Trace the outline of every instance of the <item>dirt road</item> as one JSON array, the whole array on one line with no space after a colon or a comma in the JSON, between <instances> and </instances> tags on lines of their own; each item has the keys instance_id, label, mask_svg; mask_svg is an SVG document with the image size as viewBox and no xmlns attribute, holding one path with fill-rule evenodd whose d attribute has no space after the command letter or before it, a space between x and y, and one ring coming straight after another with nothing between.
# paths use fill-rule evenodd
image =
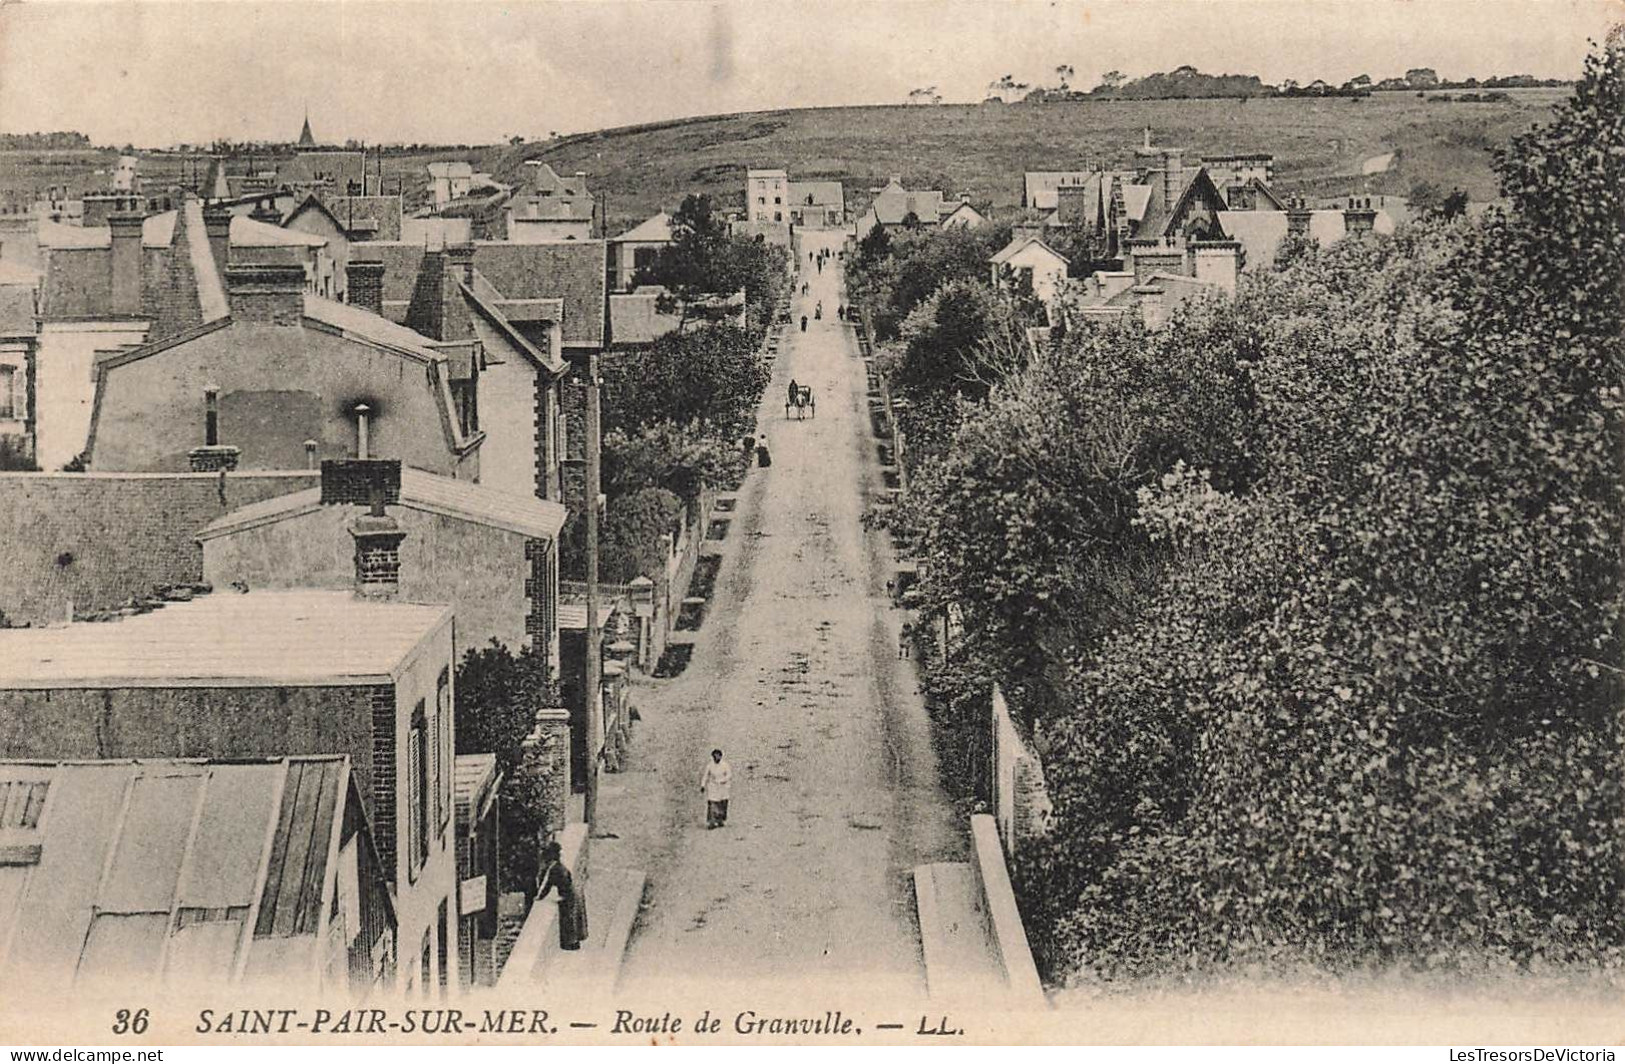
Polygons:
<instances>
[{"instance_id":1,"label":"dirt road","mask_svg":"<svg viewBox=\"0 0 1625 1064\"><path fill-rule=\"evenodd\" d=\"M763 403L759 431L772 450L772 466L752 472L740 495L716 589L687 672L672 681L644 681L634 694L641 714L627 771L603 778L599 831L619 837L594 843L593 867L639 864L649 875L648 901L629 948L620 991L633 997L671 989L673 980L772 986L826 979L866 993L919 993L922 987L910 872L917 862L961 858L964 835L943 795L911 664L897 660L898 615L884 594L892 555L883 535L863 531L859 519L881 480L868 421L863 369L850 328L834 319L839 295L838 234L806 233L800 272L812 291L795 302L794 316L809 315L807 332L793 324ZM698 780L709 750L722 747L735 772L728 826L707 831ZM786 420L783 400L791 377L815 391L816 418ZM833 249L821 273L805 257L821 245ZM826 314L811 321L819 300Z\"/></svg>"}]
</instances>

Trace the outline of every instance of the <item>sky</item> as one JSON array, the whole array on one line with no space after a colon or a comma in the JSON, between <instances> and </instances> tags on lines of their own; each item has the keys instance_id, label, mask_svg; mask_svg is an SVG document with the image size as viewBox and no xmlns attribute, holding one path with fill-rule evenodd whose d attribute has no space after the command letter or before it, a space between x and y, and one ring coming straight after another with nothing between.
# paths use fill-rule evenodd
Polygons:
<instances>
[{"instance_id":1,"label":"sky","mask_svg":"<svg viewBox=\"0 0 1625 1064\"><path fill-rule=\"evenodd\" d=\"M292 140L307 110L319 141L489 143L515 135L538 137L690 115L797 107L904 102L911 89L932 87L948 102L975 102L1002 73L1033 84L1053 83L1056 65L1071 64L1074 86L1091 87L1107 69L1134 77L1191 63L1205 72L1257 74L1267 83L1394 76L1411 67L1433 67L1446 79L1518 73L1567 78L1578 75L1590 40L1625 18L1625 0L810 0L595 0L401 3L394 0L241 0L84 3L0 0L0 133L77 129L101 144L156 146L225 138Z\"/></svg>"}]
</instances>

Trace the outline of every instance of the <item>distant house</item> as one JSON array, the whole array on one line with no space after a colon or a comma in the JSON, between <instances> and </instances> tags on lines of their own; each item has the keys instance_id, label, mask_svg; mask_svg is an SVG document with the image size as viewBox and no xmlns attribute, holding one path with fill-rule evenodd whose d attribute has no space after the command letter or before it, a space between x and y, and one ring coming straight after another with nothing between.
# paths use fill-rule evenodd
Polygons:
<instances>
[{"instance_id":1,"label":"distant house","mask_svg":"<svg viewBox=\"0 0 1625 1064\"><path fill-rule=\"evenodd\" d=\"M298 153L277 171L278 181L299 191L315 191L340 195L365 196L379 192L377 175L369 175L369 164L365 153L361 151L339 150L307 150Z\"/></svg>"},{"instance_id":2,"label":"distant house","mask_svg":"<svg viewBox=\"0 0 1625 1064\"><path fill-rule=\"evenodd\" d=\"M1076 327L1091 320L1136 316L1150 329L1160 328L1178 305L1190 299L1232 296L1236 290L1242 252L1240 244L1229 240L1188 240L1177 236L1131 239L1124 248L1124 270L1095 272L1080 282L1069 282L1052 310L1052 318Z\"/></svg>"},{"instance_id":3,"label":"distant house","mask_svg":"<svg viewBox=\"0 0 1625 1064\"><path fill-rule=\"evenodd\" d=\"M41 987L122 988L133 984L195 988L263 987L281 992L338 992L351 1001L389 992L395 984L400 945L389 874L382 865L352 759L342 755L261 758L0 761L0 925L15 930L0 939L0 962L19 979Z\"/></svg>"},{"instance_id":4,"label":"distant house","mask_svg":"<svg viewBox=\"0 0 1625 1064\"><path fill-rule=\"evenodd\" d=\"M457 880L452 836L455 660L452 613L446 606L410 604L343 591L221 591L122 619L0 632L0 756L17 759L280 758L296 755L345 756L376 842L382 876L392 889L399 946L396 965L403 989L457 993ZM175 818L177 807L247 817L247 803L211 807L201 779L160 783L134 786L121 821L78 807L64 836L87 848L117 829L147 843L141 860L126 866L137 884L103 874L85 884L99 895L80 915L154 913L164 905L161 873L142 879L141 871L162 866L158 841L185 842L192 819ZM171 927L171 909L162 907L163 920L148 927L116 921L107 928L109 959L150 957ZM300 779L295 806L337 807L345 774L330 762ZM384 595L390 545L385 538L357 542L357 569L370 595ZM331 915L331 896L324 892L318 914L301 895L271 925L286 934L303 921ZM68 965L60 952L103 948L71 934L54 937L41 951ZM300 822L338 846L336 807L330 819L303 814ZM338 947L323 937L310 954L311 966L326 970ZM233 895L201 906L219 919L242 902ZM267 810L247 850L260 855L271 815ZM64 846L56 859L95 868L75 846ZM221 827L205 837L247 841ZM299 880L327 872L306 863ZM26 930L27 942L60 926Z\"/></svg>"},{"instance_id":5,"label":"distant house","mask_svg":"<svg viewBox=\"0 0 1625 1064\"><path fill-rule=\"evenodd\" d=\"M1069 260L1036 236L1016 237L990 259L991 282L995 288L1008 289L1013 284L1026 287L1040 300L1047 305L1052 302L1062 281L1066 278L1069 265Z\"/></svg>"},{"instance_id":6,"label":"distant house","mask_svg":"<svg viewBox=\"0 0 1625 1064\"><path fill-rule=\"evenodd\" d=\"M790 220L793 224L818 228L834 228L843 225L846 219L844 189L840 181L792 181L788 183L787 198Z\"/></svg>"},{"instance_id":7,"label":"distant house","mask_svg":"<svg viewBox=\"0 0 1625 1064\"><path fill-rule=\"evenodd\" d=\"M972 205L967 194L943 216L940 224L944 228L958 228L975 229L986 223L987 219L984 214Z\"/></svg>"},{"instance_id":8,"label":"distant house","mask_svg":"<svg viewBox=\"0 0 1625 1064\"><path fill-rule=\"evenodd\" d=\"M322 458L386 456L438 474L478 480L481 434L469 405L477 373L464 344L445 349L421 335L358 308L308 294L302 268L285 265L243 265L226 269L229 302L224 312L187 331L97 361L95 401L86 446L89 468L107 471L173 471L214 468L306 469Z\"/></svg>"},{"instance_id":9,"label":"distant house","mask_svg":"<svg viewBox=\"0 0 1625 1064\"><path fill-rule=\"evenodd\" d=\"M876 192L868 212L858 226L860 232L866 233L878 226L890 231L938 225L943 215L943 193L939 190L910 190L903 188L900 176L892 176L886 186Z\"/></svg>"},{"instance_id":10,"label":"distant house","mask_svg":"<svg viewBox=\"0 0 1625 1064\"><path fill-rule=\"evenodd\" d=\"M672 217L662 211L608 242L614 289L618 291L631 291L636 285L639 272L653 267L658 254L672 243Z\"/></svg>"},{"instance_id":11,"label":"distant house","mask_svg":"<svg viewBox=\"0 0 1625 1064\"><path fill-rule=\"evenodd\" d=\"M545 162L530 159L525 166L525 183L504 209L507 240L517 243L541 243L592 239L596 203L586 185L586 173L578 172L572 177L561 177Z\"/></svg>"},{"instance_id":12,"label":"distant house","mask_svg":"<svg viewBox=\"0 0 1625 1064\"><path fill-rule=\"evenodd\" d=\"M473 171L471 164L465 161L441 161L429 163L427 167L430 179L431 202L435 208L442 207L454 200L468 195L472 185Z\"/></svg>"},{"instance_id":13,"label":"distant house","mask_svg":"<svg viewBox=\"0 0 1625 1064\"><path fill-rule=\"evenodd\" d=\"M1204 166L1184 166L1182 149L1151 146L1148 132L1146 145L1135 152L1140 164L1132 171L1098 171L1082 181L1065 183L1057 187L1057 211L1046 220L1048 225L1097 233L1103 238L1109 256L1120 257L1128 240L1158 239L1170 236L1195 239L1221 236L1216 215L1229 207Z\"/></svg>"},{"instance_id":14,"label":"distant house","mask_svg":"<svg viewBox=\"0 0 1625 1064\"><path fill-rule=\"evenodd\" d=\"M1318 209L1296 204L1287 209L1266 209L1219 212L1219 223L1226 235L1239 242L1243 250L1244 269L1251 271L1272 269L1280 244L1290 235L1308 239L1324 246L1348 236L1371 232L1391 235L1396 225L1386 210L1376 208L1370 199L1357 198L1341 209Z\"/></svg>"},{"instance_id":15,"label":"distant house","mask_svg":"<svg viewBox=\"0 0 1625 1064\"><path fill-rule=\"evenodd\" d=\"M746 222L753 223L789 224L790 181L787 172L782 169L752 169L747 171L746 186Z\"/></svg>"}]
</instances>

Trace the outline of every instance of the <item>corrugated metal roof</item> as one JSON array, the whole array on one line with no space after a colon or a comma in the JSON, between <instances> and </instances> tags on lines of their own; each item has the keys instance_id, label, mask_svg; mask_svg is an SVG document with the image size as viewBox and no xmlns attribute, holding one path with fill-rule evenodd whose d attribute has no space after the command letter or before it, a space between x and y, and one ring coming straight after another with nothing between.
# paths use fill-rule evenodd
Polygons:
<instances>
[{"instance_id":1,"label":"corrugated metal roof","mask_svg":"<svg viewBox=\"0 0 1625 1064\"><path fill-rule=\"evenodd\" d=\"M84 622L53 628L0 630L0 688L236 686L303 686L389 682L422 641L451 615L448 606L360 600L347 591L265 591L240 594L226 590L113 622Z\"/></svg>"},{"instance_id":2,"label":"corrugated metal roof","mask_svg":"<svg viewBox=\"0 0 1625 1064\"><path fill-rule=\"evenodd\" d=\"M165 976L189 982L233 982L243 963L297 978L301 970L279 965L300 952L265 947L269 938L314 937L319 929L330 842L342 826L349 776L348 758L333 756L235 762L175 760L43 763L0 761L0 783L43 781L48 789L37 828L38 860L0 864L0 924L15 927L5 964L45 983L146 981ZM247 922L259 902L256 930L249 935ZM261 887L261 867L270 869Z\"/></svg>"},{"instance_id":3,"label":"corrugated metal roof","mask_svg":"<svg viewBox=\"0 0 1625 1064\"><path fill-rule=\"evenodd\" d=\"M410 468L401 469L400 506L453 517L539 539L555 539L565 519L566 509L558 503L503 491ZM197 538L204 541L307 513L320 506L320 488L313 488L247 505L222 516L198 531Z\"/></svg>"},{"instance_id":4,"label":"corrugated metal roof","mask_svg":"<svg viewBox=\"0 0 1625 1064\"><path fill-rule=\"evenodd\" d=\"M496 755L491 753L456 755L454 763L454 794L460 833L465 833L472 818L478 811L478 805L483 803L483 796L496 782L498 774Z\"/></svg>"}]
</instances>

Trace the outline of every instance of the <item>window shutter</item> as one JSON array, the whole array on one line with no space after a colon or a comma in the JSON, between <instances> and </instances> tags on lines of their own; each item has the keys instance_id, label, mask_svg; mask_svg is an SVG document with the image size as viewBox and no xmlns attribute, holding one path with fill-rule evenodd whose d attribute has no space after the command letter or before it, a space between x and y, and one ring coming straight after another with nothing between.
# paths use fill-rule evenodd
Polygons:
<instances>
[{"instance_id":1,"label":"window shutter","mask_svg":"<svg viewBox=\"0 0 1625 1064\"><path fill-rule=\"evenodd\" d=\"M408 747L408 779L407 796L410 809L408 838L409 868L414 881L422 859L422 840L424 832L422 800L422 778L423 768L421 756L422 726L415 721L410 732Z\"/></svg>"}]
</instances>

